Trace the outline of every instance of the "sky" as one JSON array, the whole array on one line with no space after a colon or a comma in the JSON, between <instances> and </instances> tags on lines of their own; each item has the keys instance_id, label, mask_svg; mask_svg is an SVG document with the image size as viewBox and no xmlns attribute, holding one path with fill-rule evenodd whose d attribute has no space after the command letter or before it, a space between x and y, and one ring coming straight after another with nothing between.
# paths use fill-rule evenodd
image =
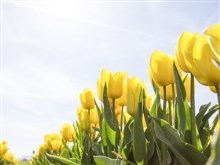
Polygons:
<instances>
[{"instance_id":1,"label":"sky","mask_svg":"<svg viewBox=\"0 0 220 165\"><path fill-rule=\"evenodd\" d=\"M1 0L1 42L1 128L0 132L1 140L7 140L11 151L19 158L31 155L33 150L36 150L43 141L44 134L54 132L58 133L64 122L73 122L76 118L76 109L80 106L79 95L85 88L91 88L96 94L96 82L100 75L103 68L109 69L113 72L120 71L127 71L129 77L136 76L140 79L145 81L147 85L149 93L153 93L148 74L150 54L155 50L161 50L173 56L179 35L184 31L196 32L201 33L210 25L219 22L219 1L132 1L116 1L106 0L101 1L51 0ZM196 86L196 107L208 102L217 103L217 98L215 94L210 92L208 88L197 83Z\"/></svg>"}]
</instances>

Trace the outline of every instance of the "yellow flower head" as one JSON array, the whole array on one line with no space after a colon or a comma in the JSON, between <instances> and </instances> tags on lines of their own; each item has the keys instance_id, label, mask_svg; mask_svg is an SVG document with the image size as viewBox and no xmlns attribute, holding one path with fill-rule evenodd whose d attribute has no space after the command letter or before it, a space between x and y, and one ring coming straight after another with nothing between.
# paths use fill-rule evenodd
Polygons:
<instances>
[{"instance_id":1,"label":"yellow flower head","mask_svg":"<svg viewBox=\"0 0 220 165\"><path fill-rule=\"evenodd\" d=\"M60 132L62 137L65 141L71 142L72 141L76 141L76 134L72 124L68 123L65 123L62 128Z\"/></svg>"},{"instance_id":2,"label":"yellow flower head","mask_svg":"<svg viewBox=\"0 0 220 165\"><path fill-rule=\"evenodd\" d=\"M176 97L173 95L172 88L172 84L171 84L167 86L166 87L166 101L169 101L174 99ZM164 94L163 87L159 87L159 93L160 97L164 100ZM175 90L175 85L174 87L174 92ZM176 93L175 91L174 93Z\"/></svg>"},{"instance_id":3,"label":"yellow flower head","mask_svg":"<svg viewBox=\"0 0 220 165\"><path fill-rule=\"evenodd\" d=\"M80 95L80 99L82 107L89 110L94 108L95 106L95 101L94 94L90 89L86 88Z\"/></svg>"},{"instance_id":4,"label":"yellow flower head","mask_svg":"<svg viewBox=\"0 0 220 165\"><path fill-rule=\"evenodd\" d=\"M52 133L50 134L46 134L44 137L44 138L46 149L48 149L48 150L56 152L61 150L63 147L62 140L60 136L58 135L60 134Z\"/></svg>"},{"instance_id":5,"label":"yellow flower head","mask_svg":"<svg viewBox=\"0 0 220 165\"><path fill-rule=\"evenodd\" d=\"M167 54L157 50L152 53L150 61L150 71L152 78L155 82L161 86L166 86L175 82L173 68L174 58L171 56Z\"/></svg>"},{"instance_id":6,"label":"yellow flower head","mask_svg":"<svg viewBox=\"0 0 220 165\"><path fill-rule=\"evenodd\" d=\"M220 84L220 63L217 61L215 59L215 54L212 50L211 46L209 43L209 41L210 37L203 35L196 40L193 50L193 56L184 56L186 59L186 64L191 73L192 73L201 84L209 86L215 86ZM220 59L220 57L218 54L218 58L216 58L217 59Z\"/></svg>"},{"instance_id":7,"label":"yellow flower head","mask_svg":"<svg viewBox=\"0 0 220 165\"><path fill-rule=\"evenodd\" d=\"M200 35L188 32L183 32L180 37L178 43L178 47L176 48L178 48L176 52L176 56L177 62L181 69L185 72L190 72L185 62L184 56L186 55L188 56L192 56L192 55L194 44L196 40L199 36Z\"/></svg>"},{"instance_id":8,"label":"yellow flower head","mask_svg":"<svg viewBox=\"0 0 220 165\"><path fill-rule=\"evenodd\" d=\"M145 96L146 94L146 87L143 82L139 81L136 76L132 78L127 80L127 101L128 99L127 106L127 110L128 114L131 114L129 115L134 116L136 113L138 108L139 98L141 90L141 89L145 89Z\"/></svg>"},{"instance_id":9,"label":"yellow flower head","mask_svg":"<svg viewBox=\"0 0 220 165\"><path fill-rule=\"evenodd\" d=\"M98 112L96 108L92 109L90 111L90 123L95 125L99 124L99 119Z\"/></svg>"},{"instance_id":10,"label":"yellow flower head","mask_svg":"<svg viewBox=\"0 0 220 165\"><path fill-rule=\"evenodd\" d=\"M81 129L85 131L88 130L89 130L90 126L90 121L88 113L88 110L85 109L81 107L77 109L78 117L79 125Z\"/></svg>"},{"instance_id":11,"label":"yellow flower head","mask_svg":"<svg viewBox=\"0 0 220 165\"><path fill-rule=\"evenodd\" d=\"M6 155L6 153L9 149L7 145L7 142L6 141L2 141L0 144L0 154L1 158L5 153Z\"/></svg>"},{"instance_id":12,"label":"yellow flower head","mask_svg":"<svg viewBox=\"0 0 220 165\"><path fill-rule=\"evenodd\" d=\"M99 80L98 78L97 84L97 88L98 94L100 101L104 102L103 101L103 95L105 83L108 87L108 85L110 75L110 71L105 69L103 69L101 74L101 78Z\"/></svg>"},{"instance_id":13,"label":"yellow flower head","mask_svg":"<svg viewBox=\"0 0 220 165\"><path fill-rule=\"evenodd\" d=\"M146 99L145 104L147 109L150 110L151 107L155 98L155 96L151 94L148 94Z\"/></svg>"},{"instance_id":14,"label":"yellow flower head","mask_svg":"<svg viewBox=\"0 0 220 165\"><path fill-rule=\"evenodd\" d=\"M123 93L124 86L125 76L126 78L126 73L124 72L118 72L114 74L110 73L110 75L107 88L108 97L110 97L112 99L117 99L121 97Z\"/></svg>"}]
</instances>

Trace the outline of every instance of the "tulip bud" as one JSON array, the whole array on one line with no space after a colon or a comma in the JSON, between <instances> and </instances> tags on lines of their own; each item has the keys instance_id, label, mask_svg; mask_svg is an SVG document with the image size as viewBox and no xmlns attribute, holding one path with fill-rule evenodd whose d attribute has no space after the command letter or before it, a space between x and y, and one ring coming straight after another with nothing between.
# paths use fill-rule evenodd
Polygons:
<instances>
[{"instance_id":1,"label":"tulip bud","mask_svg":"<svg viewBox=\"0 0 220 165\"><path fill-rule=\"evenodd\" d=\"M89 110L94 108L95 106L95 100L93 92L89 89L85 89L83 92L83 93L80 94L80 98L81 104L84 109L88 109Z\"/></svg>"},{"instance_id":2,"label":"tulip bud","mask_svg":"<svg viewBox=\"0 0 220 165\"><path fill-rule=\"evenodd\" d=\"M151 107L155 98L155 96L151 94L148 94L146 100L145 104L147 109L150 110Z\"/></svg>"},{"instance_id":3,"label":"tulip bud","mask_svg":"<svg viewBox=\"0 0 220 165\"><path fill-rule=\"evenodd\" d=\"M161 86L166 86L175 82L174 74L173 69L174 58L171 56L164 53L160 51L154 51L151 56L150 63L150 71L152 75L153 80L158 84Z\"/></svg>"},{"instance_id":4,"label":"tulip bud","mask_svg":"<svg viewBox=\"0 0 220 165\"><path fill-rule=\"evenodd\" d=\"M193 50L193 56L185 56L187 66L190 71L196 78L201 84L209 86L216 86L220 84L220 74L220 64L212 57L215 57L215 55L211 48L208 40L209 38L208 36L202 35L204 36L200 36L196 41Z\"/></svg>"},{"instance_id":5,"label":"tulip bud","mask_svg":"<svg viewBox=\"0 0 220 165\"><path fill-rule=\"evenodd\" d=\"M117 72L117 73L113 75L111 72L110 75L107 88L108 92L106 93L108 93L108 97L110 97L112 99L117 99L121 97L123 93L123 88L126 74L122 72Z\"/></svg>"},{"instance_id":6,"label":"tulip bud","mask_svg":"<svg viewBox=\"0 0 220 165\"><path fill-rule=\"evenodd\" d=\"M173 91L172 86L172 84L168 85L166 87L166 101L169 101L174 99L175 97L173 94L172 89ZM160 97L164 100L164 94L163 87L159 87L159 93ZM174 86L174 92L175 90L175 84Z\"/></svg>"},{"instance_id":7,"label":"tulip bud","mask_svg":"<svg viewBox=\"0 0 220 165\"><path fill-rule=\"evenodd\" d=\"M99 124L99 119L98 112L96 108L92 109L90 111L90 123L95 125Z\"/></svg>"},{"instance_id":8,"label":"tulip bud","mask_svg":"<svg viewBox=\"0 0 220 165\"><path fill-rule=\"evenodd\" d=\"M82 108L78 108L77 110L78 116L79 125L81 129L85 131L89 129L90 127L90 120L89 122L90 118L89 120L88 110Z\"/></svg>"},{"instance_id":9,"label":"tulip bud","mask_svg":"<svg viewBox=\"0 0 220 165\"><path fill-rule=\"evenodd\" d=\"M65 123L62 128L60 132L62 136L62 137L64 140L69 142L74 141L76 140L76 136L75 131L72 124L68 123Z\"/></svg>"},{"instance_id":10,"label":"tulip bud","mask_svg":"<svg viewBox=\"0 0 220 165\"><path fill-rule=\"evenodd\" d=\"M9 148L8 149L7 142L6 141L2 141L0 145L0 154L1 158L5 153L6 155L6 151L7 152Z\"/></svg>"},{"instance_id":11,"label":"tulip bud","mask_svg":"<svg viewBox=\"0 0 220 165\"><path fill-rule=\"evenodd\" d=\"M142 88L143 90L144 86L143 82L141 82L136 78L138 77L134 77L130 79L128 79L127 84L127 110L128 114L131 114L129 115L134 116L136 113L138 108L139 98L139 96Z\"/></svg>"}]
</instances>

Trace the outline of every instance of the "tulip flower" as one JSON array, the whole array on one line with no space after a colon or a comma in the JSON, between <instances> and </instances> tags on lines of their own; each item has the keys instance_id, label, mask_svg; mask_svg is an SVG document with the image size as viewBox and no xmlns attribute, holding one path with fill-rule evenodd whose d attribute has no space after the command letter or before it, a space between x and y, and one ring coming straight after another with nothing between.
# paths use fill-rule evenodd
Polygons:
<instances>
[{"instance_id":1,"label":"tulip flower","mask_svg":"<svg viewBox=\"0 0 220 165\"><path fill-rule=\"evenodd\" d=\"M60 132L63 139L68 142L75 141L76 141L76 134L72 124L68 123L65 123L62 128Z\"/></svg>"},{"instance_id":2,"label":"tulip flower","mask_svg":"<svg viewBox=\"0 0 220 165\"><path fill-rule=\"evenodd\" d=\"M220 40L220 23L215 23L217 24L214 24L210 26L206 29L204 33L205 33L205 34L217 39L218 40Z\"/></svg>"},{"instance_id":3,"label":"tulip flower","mask_svg":"<svg viewBox=\"0 0 220 165\"><path fill-rule=\"evenodd\" d=\"M116 105L124 107L126 104L127 106L127 89L125 83L123 86L123 92L121 97L117 99L116 100Z\"/></svg>"},{"instance_id":4,"label":"tulip flower","mask_svg":"<svg viewBox=\"0 0 220 165\"><path fill-rule=\"evenodd\" d=\"M152 74L152 78L155 82L161 86L166 86L175 82L174 74L173 69L174 58L171 56L167 54L157 50L152 53L150 61L150 73Z\"/></svg>"},{"instance_id":5,"label":"tulip flower","mask_svg":"<svg viewBox=\"0 0 220 165\"><path fill-rule=\"evenodd\" d=\"M7 152L9 148L8 149L7 142L6 141L2 141L0 145L0 157L2 157L5 153L6 155L6 151Z\"/></svg>"},{"instance_id":6,"label":"tulip flower","mask_svg":"<svg viewBox=\"0 0 220 165\"><path fill-rule=\"evenodd\" d=\"M134 116L136 114L138 107L139 100L139 96L141 91L141 89L145 88L144 83L138 80L137 77L133 77L133 78L127 80L127 109L128 114L131 114L129 115Z\"/></svg>"},{"instance_id":7,"label":"tulip flower","mask_svg":"<svg viewBox=\"0 0 220 165\"><path fill-rule=\"evenodd\" d=\"M90 89L86 88L80 95L80 98L81 104L84 109L88 109L89 110L94 108L95 106L95 100L94 95L92 91Z\"/></svg>"},{"instance_id":8,"label":"tulip flower","mask_svg":"<svg viewBox=\"0 0 220 165\"><path fill-rule=\"evenodd\" d=\"M63 147L62 141L60 136L58 134L54 133L50 134L46 134L44 137L45 144L47 149L48 150L56 152L62 149Z\"/></svg>"},{"instance_id":9,"label":"tulip flower","mask_svg":"<svg viewBox=\"0 0 220 165\"><path fill-rule=\"evenodd\" d=\"M150 110L151 107L155 98L155 96L151 94L148 94L146 99L145 104L147 109Z\"/></svg>"},{"instance_id":10,"label":"tulip flower","mask_svg":"<svg viewBox=\"0 0 220 165\"><path fill-rule=\"evenodd\" d=\"M214 86L209 86L209 88L213 93L217 93L216 87Z\"/></svg>"},{"instance_id":11,"label":"tulip flower","mask_svg":"<svg viewBox=\"0 0 220 165\"><path fill-rule=\"evenodd\" d=\"M113 75L111 72L110 75L107 88L108 92L106 93L108 93L108 97L110 97L112 99L117 99L121 97L123 93L124 86L125 76L126 78L126 73L122 72L118 72Z\"/></svg>"},{"instance_id":12,"label":"tulip flower","mask_svg":"<svg viewBox=\"0 0 220 165\"><path fill-rule=\"evenodd\" d=\"M190 71L196 78L201 84L209 86L216 86L220 84L220 74L220 67L218 63L213 57L213 52L208 41L208 36L202 35L204 36L201 36L196 40L193 51L193 56L185 56L186 60L187 67L188 67Z\"/></svg>"},{"instance_id":13,"label":"tulip flower","mask_svg":"<svg viewBox=\"0 0 220 165\"><path fill-rule=\"evenodd\" d=\"M186 98L189 103L191 99L191 94L190 96L191 92L190 84L191 82L191 77L186 77L185 82L184 80L184 85L186 93ZM195 84L194 85L195 87Z\"/></svg>"},{"instance_id":14,"label":"tulip flower","mask_svg":"<svg viewBox=\"0 0 220 165\"><path fill-rule=\"evenodd\" d=\"M96 108L92 109L90 111L90 123L95 125L99 124L99 119L98 112Z\"/></svg>"},{"instance_id":15,"label":"tulip flower","mask_svg":"<svg viewBox=\"0 0 220 165\"><path fill-rule=\"evenodd\" d=\"M190 72L185 62L184 56L186 55L188 56L192 56L193 47L196 40L199 36L200 35L188 32L183 32L180 37L178 43L178 50L176 52L176 56L177 62L181 69L185 72Z\"/></svg>"},{"instance_id":16,"label":"tulip flower","mask_svg":"<svg viewBox=\"0 0 220 165\"><path fill-rule=\"evenodd\" d=\"M97 85L97 91L100 101L104 102L103 101L103 95L105 83L108 87L108 84L110 75L110 71L105 69L103 69L101 74L101 78L99 80L98 78Z\"/></svg>"},{"instance_id":17,"label":"tulip flower","mask_svg":"<svg viewBox=\"0 0 220 165\"><path fill-rule=\"evenodd\" d=\"M89 130L90 126L90 122L89 115L87 110L83 108L79 108L77 109L78 117L79 125L81 129L85 131Z\"/></svg>"},{"instance_id":18,"label":"tulip flower","mask_svg":"<svg viewBox=\"0 0 220 165\"><path fill-rule=\"evenodd\" d=\"M166 101L169 101L174 99L175 97L173 94L172 84L168 85L166 87ZM163 87L159 87L159 94L162 99L165 100L164 98L164 94ZM175 86L174 89L175 91Z\"/></svg>"}]
</instances>

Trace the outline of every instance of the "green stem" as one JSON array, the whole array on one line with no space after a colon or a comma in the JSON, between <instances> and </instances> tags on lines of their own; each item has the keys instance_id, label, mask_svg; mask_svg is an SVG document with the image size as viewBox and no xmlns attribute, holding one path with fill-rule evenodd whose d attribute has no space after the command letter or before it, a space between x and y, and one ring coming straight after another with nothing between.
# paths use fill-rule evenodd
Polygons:
<instances>
[{"instance_id":1,"label":"green stem","mask_svg":"<svg viewBox=\"0 0 220 165\"><path fill-rule=\"evenodd\" d=\"M196 148L196 129L195 114L195 102L194 87L194 77L192 73L191 74L191 84L190 97L191 113L191 133L192 143Z\"/></svg>"},{"instance_id":2,"label":"green stem","mask_svg":"<svg viewBox=\"0 0 220 165\"><path fill-rule=\"evenodd\" d=\"M164 165L168 164L167 163L167 145L161 141L162 145L161 143L161 163ZM164 101L163 104L163 119L167 120L166 119L166 86L163 86Z\"/></svg>"},{"instance_id":3,"label":"green stem","mask_svg":"<svg viewBox=\"0 0 220 165\"><path fill-rule=\"evenodd\" d=\"M124 106L122 106L121 117L120 132L122 132L123 119L123 110Z\"/></svg>"},{"instance_id":4,"label":"green stem","mask_svg":"<svg viewBox=\"0 0 220 165\"><path fill-rule=\"evenodd\" d=\"M218 116L220 122L220 88L217 84L215 88L216 88L216 89L218 100L219 107L219 111Z\"/></svg>"},{"instance_id":5,"label":"green stem","mask_svg":"<svg viewBox=\"0 0 220 165\"><path fill-rule=\"evenodd\" d=\"M166 119L166 86L163 86L164 102L163 100L163 119L167 120Z\"/></svg>"},{"instance_id":6,"label":"green stem","mask_svg":"<svg viewBox=\"0 0 220 165\"><path fill-rule=\"evenodd\" d=\"M92 149L92 145L91 134L91 127L90 114L90 109L88 109L89 123L88 137L88 154L91 161L92 157L92 151L91 153Z\"/></svg>"},{"instance_id":7,"label":"green stem","mask_svg":"<svg viewBox=\"0 0 220 165\"><path fill-rule=\"evenodd\" d=\"M175 126L175 121L176 123L175 118L176 120L175 106L176 101L175 98L175 87L173 82L172 86L172 90L173 102L173 115L172 113L173 117L173 126Z\"/></svg>"},{"instance_id":8,"label":"green stem","mask_svg":"<svg viewBox=\"0 0 220 165\"><path fill-rule=\"evenodd\" d=\"M173 115L172 110L171 101L168 101L169 113L169 121L171 126L173 126Z\"/></svg>"},{"instance_id":9,"label":"green stem","mask_svg":"<svg viewBox=\"0 0 220 165\"><path fill-rule=\"evenodd\" d=\"M119 139L118 141L119 137L119 131L117 119L115 112L115 99L113 99L112 105L113 109L112 107L113 122L115 129L116 133L115 140L115 152L118 152L118 145Z\"/></svg>"}]
</instances>

